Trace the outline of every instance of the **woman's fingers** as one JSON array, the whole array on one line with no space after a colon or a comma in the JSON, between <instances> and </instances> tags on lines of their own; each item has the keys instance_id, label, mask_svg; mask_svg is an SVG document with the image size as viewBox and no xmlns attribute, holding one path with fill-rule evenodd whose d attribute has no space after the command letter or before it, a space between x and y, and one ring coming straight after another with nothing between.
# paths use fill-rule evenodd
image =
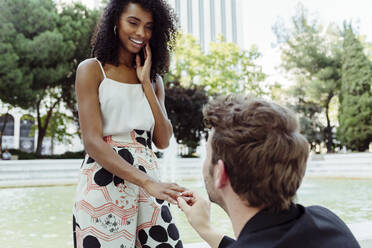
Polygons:
<instances>
[{"instance_id":1,"label":"woman's fingers","mask_svg":"<svg viewBox=\"0 0 372 248\"><path fill-rule=\"evenodd\" d=\"M170 203L175 204L176 206L177 202L177 201L172 197L168 194L164 194L164 195L163 199L169 202Z\"/></svg>"},{"instance_id":2,"label":"woman's fingers","mask_svg":"<svg viewBox=\"0 0 372 248\"><path fill-rule=\"evenodd\" d=\"M143 47L144 60L145 59L146 61L147 57L147 53L146 48L147 44L144 49Z\"/></svg>"},{"instance_id":3,"label":"woman's fingers","mask_svg":"<svg viewBox=\"0 0 372 248\"><path fill-rule=\"evenodd\" d=\"M183 192L187 189L175 183L160 183L160 181L157 185L161 187L157 189L157 192L160 193L156 195L157 198L165 200L173 204L177 204L177 200L175 200L179 197L182 197L182 193L180 192ZM189 197L184 197L185 201L189 203L191 206L192 199Z\"/></svg>"},{"instance_id":4,"label":"woman's fingers","mask_svg":"<svg viewBox=\"0 0 372 248\"><path fill-rule=\"evenodd\" d=\"M165 193L170 196L174 199L176 199L180 196L181 196L179 192L176 191L171 189L167 189L166 191L165 189Z\"/></svg>"},{"instance_id":5,"label":"woman's fingers","mask_svg":"<svg viewBox=\"0 0 372 248\"><path fill-rule=\"evenodd\" d=\"M147 43L145 48L146 54L151 60L152 52L151 54L151 49L149 43Z\"/></svg>"},{"instance_id":6,"label":"woman's fingers","mask_svg":"<svg viewBox=\"0 0 372 248\"><path fill-rule=\"evenodd\" d=\"M183 192L187 189L183 187L178 185L179 184L174 183L170 183L172 184L169 184L170 188L176 191L181 192Z\"/></svg>"},{"instance_id":7,"label":"woman's fingers","mask_svg":"<svg viewBox=\"0 0 372 248\"><path fill-rule=\"evenodd\" d=\"M140 57L137 53L136 58L136 66L138 69L141 65Z\"/></svg>"},{"instance_id":8,"label":"woman's fingers","mask_svg":"<svg viewBox=\"0 0 372 248\"><path fill-rule=\"evenodd\" d=\"M185 190L187 191L182 192L182 196L193 197L194 196L194 192L190 190Z\"/></svg>"},{"instance_id":9,"label":"woman's fingers","mask_svg":"<svg viewBox=\"0 0 372 248\"><path fill-rule=\"evenodd\" d=\"M184 200L188 205L192 206L194 204L195 200L194 198L190 197L181 196L182 200L183 198Z\"/></svg>"}]
</instances>

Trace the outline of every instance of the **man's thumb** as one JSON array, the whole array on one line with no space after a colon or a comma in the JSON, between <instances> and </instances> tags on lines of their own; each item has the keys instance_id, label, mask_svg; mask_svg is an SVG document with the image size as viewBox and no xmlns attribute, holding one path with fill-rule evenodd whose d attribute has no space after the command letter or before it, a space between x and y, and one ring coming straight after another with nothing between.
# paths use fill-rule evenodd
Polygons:
<instances>
[{"instance_id":1,"label":"man's thumb","mask_svg":"<svg viewBox=\"0 0 372 248\"><path fill-rule=\"evenodd\" d=\"M177 199L179 207L180 207L183 212L187 211L190 207L182 197L178 197Z\"/></svg>"}]
</instances>

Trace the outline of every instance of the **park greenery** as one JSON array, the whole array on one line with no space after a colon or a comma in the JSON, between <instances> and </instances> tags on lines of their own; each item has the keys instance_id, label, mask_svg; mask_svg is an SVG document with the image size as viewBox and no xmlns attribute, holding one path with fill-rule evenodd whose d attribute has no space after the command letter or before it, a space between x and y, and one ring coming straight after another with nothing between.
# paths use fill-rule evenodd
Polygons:
<instances>
[{"instance_id":1,"label":"park greenery","mask_svg":"<svg viewBox=\"0 0 372 248\"><path fill-rule=\"evenodd\" d=\"M242 49L234 43L226 42L222 36L215 42L211 42L208 51L203 51L195 37L190 34L179 33L172 58L172 62L170 70L165 79L166 85L166 97L165 101L168 114L173 126L174 133L178 143L185 145L189 148L189 157L194 152L199 144L200 138L208 134L203 124L202 107L208 102L209 98L219 94L240 93L249 93L257 95L262 95L267 94L268 86L264 87L263 81L266 76L256 61L261 55L254 46L248 51Z\"/></svg>"},{"instance_id":2,"label":"park greenery","mask_svg":"<svg viewBox=\"0 0 372 248\"><path fill-rule=\"evenodd\" d=\"M218 94L224 94L248 92L261 96L264 92L264 88L260 83L265 79L266 75L262 72L262 68L258 65L256 61L261 55L255 45L248 50L241 49L236 43L227 42L221 35L216 41L209 44L208 50L204 52L195 37L190 34L186 34L180 33L177 38L176 47L172 59L171 69L166 80L173 81L179 81L183 87L201 86L210 96Z\"/></svg>"},{"instance_id":3,"label":"park greenery","mask_svg":"<svg viewBox=\"0 0 372 248\"><path fill-rule=\"evenodd\" d=\"M312 18L304 6L299 5L298 10L289 23L279 20L273 28L282 54L282 67L290 78L296 82L292 88L283 91L278 85L269 85L265 83L266 75L257 61L262 56L255 45L246 51L233 43L227 41L221 36L204 50L200 46L198 40L190 34L179 33L173 54L169 73L164 78L166 93L165 101L168 114L173 126L177 142L190 148L190 153L195 151L201 137L207 134L202 122L202 107L211 98L219 94L248 93L269 98L278 98L278 94L285 99L285 103L299 113L301 129L309 141L312 150L319 151L323 145L328 152L334 152L344 146L351 150L362 151L367 149L372 140L372 44L367 43L364 37L358 35L357 28L347 21L341 28L333 24L325 27L320 24L316 18ZM72 4L58 5L52 0L1 0L0 5L0 101L8 109L15 107L25 109L36 116L34 128L38 135L36 154L40 154L44 138L49 136L53 140L67 143L72 136L67 127L70 122L78 126L78 116L74 86L77 65L91 54L90 41L99 18L101 14L100 10L91 10L81 4ZM0 123L1 131L5 127L7 118L2 118L4 122Z\"/></svg>"},{"instance_id":4,"label":"park greenery","mask_svg":"<svg viewBox=\"0 0 372 248\"><path fill-rule=\"evenodd\" d=\"M341 83L339 99L340 103L339 116L339 122L338 135L341 143L353 150L363 151L367 149L372 139L372 66L371 62L364 53L364 48L361 43L357 38L351 26L352 25L345 25L343 32L344 41L343 46L344 51L342 60Z\"/></svg>"},{"instance_id":5,"label":"park greenery","mask_svg":"<svg viewBox=\"0 0 372 248\"><path fill-rule=\"evenodd\" d=\"M367 150L372 139L372 63L365 51L364 47L357 34L356 29L350 24L345 23L343 27L332 25L325 27L318 23L317 19L311 17L303 5L299 4L297 8L296 15L292 17L289 26L280 20L275 24L274 29L282 54L282 66L295 80L297 84L288 92L295 100L291 103L296 111L301 114L302 131L307 137L313 149L325 143L327 152L333 152L342 146L354 151L363 151ZM333 107L338 111L337 119L331 120L330 112ZM339 123L338 132L335 131Z\"/></svg>"},{"instance_id":6,"label":"park greenery","mask_svg":"<svg viewBox=\"0 0 372 248\"><path fill-rule=\"evenodd\" d=\"M33 0L29 1L19 0L5 0L0 2L0 49L2 56L0 63L0 99L4 102L27 110L36 112L36 124L38 136L36 150L37 155L41 153L43 139L47 135L50 122L54 113L62 102L74 112L76 118L74 90L74 76L77 65L82 59L88 57L90 53L89 41L99 16L99 12L89 10L81 4L67 5L59 9L52 0Z\"/></svg>"}]
</instances>

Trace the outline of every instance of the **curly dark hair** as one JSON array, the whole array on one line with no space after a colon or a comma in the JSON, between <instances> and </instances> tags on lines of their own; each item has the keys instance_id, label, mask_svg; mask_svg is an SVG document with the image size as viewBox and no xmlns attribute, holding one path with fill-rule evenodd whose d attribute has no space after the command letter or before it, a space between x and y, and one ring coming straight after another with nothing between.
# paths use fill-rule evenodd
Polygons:
<instances>
[{"instance_id":1,"label":"curly dark hair","mask_svg":"<svg viewBox=\"0 0 372 248\"><path fill-rule=\"evenodd\" d=\"M102 64L111 63L118 66L118 52L120 41L113 31L116 24L119 20L121 15L129 3L135 3L140 4L143 9L148 10L152 13L154 23L152 35L149 43L152 53L152 64L150 76L151 80L155 81L157 74L161 76L168 72L170 57L170 53L173 49L177 30L177 21L174 12L168 4L163 0L110 0L110 1L105 9L100 21L97 26L91 42L93 48L92 52L92 56L97 58ZM135 58L133 61L133 65L135 65Z\"/></svg>"}]
</instances>

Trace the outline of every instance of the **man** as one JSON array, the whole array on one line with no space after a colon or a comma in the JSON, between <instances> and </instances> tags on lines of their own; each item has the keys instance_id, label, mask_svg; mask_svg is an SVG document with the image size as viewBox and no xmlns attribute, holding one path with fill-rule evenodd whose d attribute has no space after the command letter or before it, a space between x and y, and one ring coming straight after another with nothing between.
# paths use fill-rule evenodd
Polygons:
<instances>
[{"instance_id":1,"label":"man","mask_svg":"<svg viewBox=\"0 0 372 248\"><path fill-rule=\"evenodd\" d=\"M183 210L192 226L211 247L227 247L231 248L246 247L269 248L267 247L285 248L298 247L302 248L315 247L324 247L328 248L337 247L360 247L352 234L345 224L334 214L328 209L318 206L304 207L298 204L292 203L306 170L306 164L309 152L309 146L305 138L299 133L297 121L293 113L287 109L276 104L261 100L238 96L218 97L203 109L205 122L212 128L207 144L207 156L203 166L203 173L205 184L210 200L223 208L231 219L236 240L222 235L212 229L209 220L209 202L205 200L196 192L189 191L182 194L178 199L179 207Z\"/></svg>"}]
</instances>

